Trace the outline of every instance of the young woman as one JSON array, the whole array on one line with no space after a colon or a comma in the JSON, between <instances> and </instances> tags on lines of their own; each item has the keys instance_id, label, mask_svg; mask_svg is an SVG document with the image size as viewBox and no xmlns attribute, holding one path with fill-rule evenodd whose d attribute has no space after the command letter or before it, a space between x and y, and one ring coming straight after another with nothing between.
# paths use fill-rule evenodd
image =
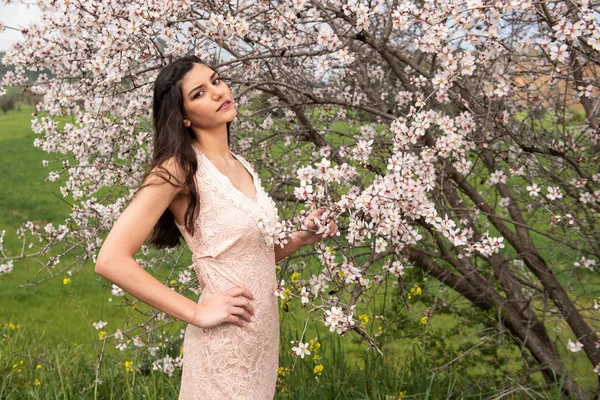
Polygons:
<instances>
[{"instance_id":1,"label":"young woman","mask_svg":"<svg viewBox=\"0 0 600 400\"><path fill-rule=\"evenodd\" d=\"M308 230L298 231L284 247L274 246L269 231L278 218L274 202L263 189L258 177L249 163L229 149L229 123L238 115L230 90L216 71L191 55L176 60L162 70L154 83L154 148L152 168L141 187L113 227L100 250L95 268L96 272L142 301L172 316L188 323L184 340L183 374L179 399L273 399L278 366L279 328L275 263L300 248L337 233L335 223L330 223L324 233L317 235L313 218L321 216L325 209L314 210L304 221ZM192 252L195 271L201 294L197 303L170 289L147 272L135 261L134 256L151 232L150 242L159 248L176 247L182 235Z\"/></svg>"}]
</instances>

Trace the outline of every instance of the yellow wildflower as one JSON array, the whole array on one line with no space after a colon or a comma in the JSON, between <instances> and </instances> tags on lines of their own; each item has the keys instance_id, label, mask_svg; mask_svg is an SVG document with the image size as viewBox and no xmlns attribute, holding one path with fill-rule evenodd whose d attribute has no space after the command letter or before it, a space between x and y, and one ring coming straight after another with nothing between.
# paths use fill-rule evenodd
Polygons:
<instances>
[{"instance_id":1,"label":"yellow wildflower","mask_svg":"<svg viewBox=\"0 0 600 400\"><path fill-rule=\"evenodd\" d=\"M170 284L173 285L175 285L177 282L177 280L173 279L171 281L170 279Z\"/></svg>"},{"instance_id":2,"label":"yellow wildflower","mask_svg":"<svg viewBox=\"0 0 600 400\"><path fill-rule=\"evenodd\" d=\"M281 266L280 265L276 265L275 267L277 270L281 270Z\"/></svg>"},{"instance_id":3,"label":"yellow wildflower","mask_svg":"<svg viewBox=\"0 0 600 400\"><path fill-rule=\"evenodd\" d=\"M309 351L316 353L321 346L321 345L318 341L311 339L308 344L309 344Z\"/></svg>"},{"instance_id":4,"label":"yellow wildflower","mask_svg":"<svg viewBox=\"0 0 600 400\"><path fill-rule=\"evenodd\" d=\"M41 384L40 380L38 379L36 379L35 382L35 386L40 386Z\"/></svg>"},{"instance_id":5,"label":"yellow wildflower","mask_svg":"<svg viewBox=\"0 0 600 400\"><path fill-rule=\"evenodd\" d=\"M360 315L359 314L358 318L360 322L360 325L364 327L368 322L369 320L368 316L364 314Z\"/></svg>"},{"instance_id":6,"label":"yellow wildflower","mask_svg":"<svg viewBox=\"0 0 600 400\"><path fill-rule=\"evenodd\" d=\"M287 367L279 367L278 370L278 376L285 377L289 372L289 368Z\"/></svg>"},{"instance_id":7,"label":"yellow wildflower","mask_svg":"<svg viewBox=\"0 0 600 400\"><path fill-rule=\"evenodd\" d=\"M292 292L291 291L289 288L286 288L283 293L284 299L284 300L288 300Z\"/></svg>"},{"instance_id":8,"label":"yellow wildflower","mask_svg":"<svg viewBox=\"0 0 600 400\"><path fill-rule=\"evenodd\" d=\"M297 281L300 277L300 273L298 272L294 272L291 276L291 282L293 282Z\"/></svg>"},{"instance_id":9,"label":"yellow wildflower","mask_svg":"<svg viewBox=\"0 0 600 400\"><path fill-rule=\"evenodd\" d=\"M36 369L38 369L42 368L42 365L38 364L36 365Z\"/></svg>"},{"instance_id":10,"label":"yellow wildflower","mask_svg":"<svg viewBox=\"0 0 600 400\"><path fill-rule=\"evenodd\" d=\"M125 360L124 365L126 369L126 372L133 372L133 362L131 361L126 361Z\"/></svg>"},{"instance_id":11,"label":"yellow wildflower","mask_svg":"<svg viewBox=\"0 0 600 400\"><path fill-rule=\"evenodd\" d=\"M418 286L412 287L407 297L409 300L416 296L421 296L422 294L422 289Z\"/></svg>"},{"instance_id":12,"label":"yellow wildflower","mask_svg":"<svg viewBox=\"0 0 600 400\"><path fill-rule=\"evenodd\" d=\"M17 364L14 364L12 368L15 369L17 366Z\"/></svg>"},{"instance_id":13,"label":"yellow wildflower","mask_svg":"<svg viewBox=\"0 0 600 400\"><path fill-rule=\"evenodd\" d=\"M64 278L63 280L63 284L66 285L71 283L71 279L69 278Z\"/></svg>"},{"instance_id":14,"label":"yellow wildflower","mask_svg":"<svg viewBox=\"0 0 600 400\"><path fill-rule=\"evenodd\" d=\"M321 356L317 354L314 354L313 358L312 358L315 363L318 363L321 358Z\"/></svg>"},{"instance_id":15,"label":"yellow wildflower","mask_svg":"<svg viewBox=\"0 0 600 400\"><path fill-rule=\"evenodd\" d=\"M423 324L426 325L428 321L428 316L423 316L420 321L422 325Z\"/></svg>"},{"instance_id":16,"label":"yellow wildflower","mask_svg":"<svg viewBox=\"0 0 600 400\"><path fill-rule=\"evenodd\" d=\"M319 364L315 366L313 372L315 375L320 376L323 370L323 365L321 364Z\"/></svg>"},{"instance_id":17,"label":"yellow wildflower","mask_svg":"<svg viewBox=\"0 0 600 400\"><path fill-rule=\"evenodd\" d=\"M184 348L182 348L184 347L180 348L179 354L182 355L184 354Z\"/></svg>"},{"instance_id":18,"label":"yellow wildflower","mask_svg":"<svg viewBox=\"0 0 600 400\"><path fill-rule=\"evenodd\" d=\"M15 324L11 322L9 322L9 327L11 330L15 330L17 328Z\"/></svg>"},{"instance_id":19,"label":"yellow wildflower","mask_svg":"<svg viewBox=\"0 0 600 400\"><path fill-rule=\"evenodd\" d=\"M99 339L104 339L106 336L106 332L104 331L100 331L99 334Z\"/></svg>"}]
</instances>

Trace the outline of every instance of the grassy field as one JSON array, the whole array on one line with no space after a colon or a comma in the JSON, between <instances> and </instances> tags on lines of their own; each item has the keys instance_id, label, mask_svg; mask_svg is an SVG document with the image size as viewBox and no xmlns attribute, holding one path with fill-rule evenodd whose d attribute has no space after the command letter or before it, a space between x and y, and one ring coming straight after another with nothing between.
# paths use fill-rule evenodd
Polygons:
<instances>
[{"instance_id":1,"label":"grassy field","mask_svg":"<svg viewBox=\"0 0 600 400\"><path fill-rule=\"evenodd\" d=\"M93 271L93 267L90 263L65 286L62 276L39 285L27 285L28 280L39 280L34 277L40 266L36 261L25 261L19 263L13 272L0 278L0 286L4 301L0 302L0 322L17 322L23 327L34 327L39 333L41 339L54 341L61 338L75 344L83 340L90 351L92 343L83 339L97 336L90 324L101 318L118 317L122 312L117 309L104 309L105 301L98 301L107 295L100 279ZM21 111L14 111L0 117L0 172L0 229L6 230L5 247L10 250L21 248L15 231L22 222L31 221L42 226L49 222L59 222L68 216L70 208L61 198L57 182L44 181L49 169L42 166L42 161L49 155L33 147L34 133L30 130L28 122L33 111L31 107L22 106ZM48 276L43 270L40 276Z\"/></svg>"},{"instance_id":2,"label":"grassy field","mask_svg":"<svg viewBox=\"0 0 600 400\"><path fill-rule=\"evenodd\" d=\"M0 276L0 331L1 335L0 348L0 398L119 398L174 398L179 386L178 376L170 377L148 369L148 361L136 350L119 351L108 345L102 375L105 384L89 388L95 377L95 358L102 345L91 323L101 320L110 322L105 331L112 332L137 315L129 308L123 307L119 301L107 302L111 295L102 278L95 274L91 262L71 278L66 273L40 285L28 285L40 267L36 261L18 262L12 273ZM302 399L309 398L398 398L400 393L409 398L458 398L467 392L466 398L488 398L503 392L503 387L490 387L493 381L485 382L487 371L479 365L466 366L470 358L465 356L463 366L434 373L435 367L445 363L442 358L436 366L419 351L423 338L415 337L415 332L442 337L450 334L446 356L450 359L480 326L460 326L460 319L447 315L436 316L431 325L419 325L423 304L415 305L415 317L410 321L401 321L414 336L396 339L386 349L386 357L382 358L367 350L367 345L346 335L341 338L328 336L328 329L318 320L308 325L305 341L320 336L323 373L317 381L313 370L315 363L310 359L299 359L290 355L290 340L300 338L307 313L301 310L290 313L281 312L282 335L280 365L290 370L282 374L278 398ZM0 230L6 230L5 247L12 250L20 248L15 232L21 223L29 220L41 225L50 222L60 222L69 214L69 207L61 198L58 188L59 184L43 180L51 169L42 167L42 160L52 156L32 146L35 135L29 128L32 108L23 105L20 110L0 116ZM524 398L554 398L555 392L540 391ZM517 370L513 361L502 372L510 377ZM135 372L128 372L124 366L125 361L134 361ZM170 327L173 332L184 327L183 322ZM304 271L301 279L308 279L311 274ZM64 285L63 278L70 278L70 283Z\"/></svg>"}]
</instances>

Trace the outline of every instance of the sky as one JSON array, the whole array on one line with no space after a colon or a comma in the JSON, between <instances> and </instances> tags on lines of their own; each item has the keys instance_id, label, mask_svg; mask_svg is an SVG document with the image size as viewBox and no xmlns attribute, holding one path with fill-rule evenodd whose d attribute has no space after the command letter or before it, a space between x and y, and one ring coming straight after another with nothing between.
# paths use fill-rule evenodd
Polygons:
<instances>
[{"instance_id":1,"label":"sky","mask_svg":"<svg viewBox=\"0 0 600 400\"><path fill-rule=\"evenodd\" d=\"M19 4L15 3L5 4L3 0L0 0L0 20L4 25L16 28L20 28L41 20L41 12L37 6L27 6L23 4ZM20 32L9 29L6 29L0 33L0 51L5 51L9 49L12 44L20 40L22 36L21 36Z\"/></svg>"}]
</instances>

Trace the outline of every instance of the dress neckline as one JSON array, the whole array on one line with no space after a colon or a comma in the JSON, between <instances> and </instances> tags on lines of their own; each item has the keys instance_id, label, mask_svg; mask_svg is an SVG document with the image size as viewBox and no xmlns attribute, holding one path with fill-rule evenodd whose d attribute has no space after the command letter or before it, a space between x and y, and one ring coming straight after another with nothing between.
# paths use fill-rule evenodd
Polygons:
<instances>
[{"instance_id":1,"label":"dress neckline","mask_svg":"<svg viewBox=\"0 0 600 400\"><path fill-rule=\"evenodd\" d=\"M274 234L277 230L278 216L277 207L275 203L262 188L260 179L251 165L242 157L229 150L232 156L237 159L253 178L253 182L255 189L255 195L252 199L235 187L229 178L225 175L200 151L193 146L193 149L196 154L198 163L198 177L202 179L206 182L206 190L213 192L216 197L209 201L224 201L237 208L255 221L268 246L268 251L272 251L274 247ZM175 222L183 236L185 237L187 230L184 225L181 225ZM202 225L204 222L201 220L193 223Z\"/></svg>"},{"instance_id":2,"label":"dress neckline","mask_svg":"<svg viewBox=\"0 0 600 400\"><path fill-rule=\"evenodd\" d=\"M243 167L250 175L252 179L253 186L255 190L255 194L251 197L247 195L237 188L232 182L229 177L222 173L210 160L206 155L193 146L195 153L204 159L208 165L208 167L214 171L222 180L226 181L231 188L240 195L253 203L257 203L258 191L257 180L256 176L236 154L229 150L229 153L237 160L238 160Z\"/></svg>"}]
</instances>

